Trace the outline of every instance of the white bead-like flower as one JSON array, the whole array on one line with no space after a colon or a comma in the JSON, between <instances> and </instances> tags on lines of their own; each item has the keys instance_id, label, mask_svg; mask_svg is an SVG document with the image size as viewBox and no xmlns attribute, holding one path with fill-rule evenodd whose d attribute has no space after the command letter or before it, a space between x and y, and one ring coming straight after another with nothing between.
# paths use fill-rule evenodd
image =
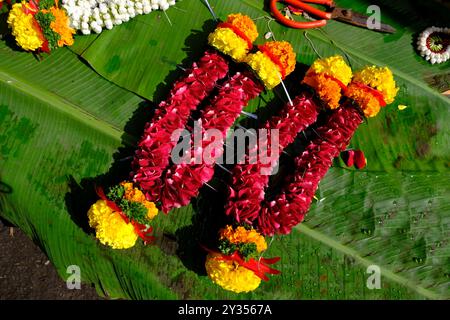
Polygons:
<instances>
[{"instance_id":1,"label":"white bead-like flower","mask_svg":"<svg viewBox=\"0 0 450 320\"><path fill-rule=\"evenodd\" d=\"M100 33L104 29L112 29L114 25L118 25L135 17L136 15L147 14L154 10L166 10L171 6L176 5L176 0L61 0L61 6L65 9L70 20L70 25L84 34L90 34L91 32Z\"/></svg>"},{"instance_id":2,"label":"white bead-like flower","mask_svg":"<svg viewBox=\"0 0 450 320\"><path fill-rule=\"evenodd\" d=\"M432 26L426 29L421 33L418 39L417 43L417 47L422 57L423 57L428 61L433 64L437 64L445 62L450 58L450 28L441 28Z\"/></svg>"}]
</instances>

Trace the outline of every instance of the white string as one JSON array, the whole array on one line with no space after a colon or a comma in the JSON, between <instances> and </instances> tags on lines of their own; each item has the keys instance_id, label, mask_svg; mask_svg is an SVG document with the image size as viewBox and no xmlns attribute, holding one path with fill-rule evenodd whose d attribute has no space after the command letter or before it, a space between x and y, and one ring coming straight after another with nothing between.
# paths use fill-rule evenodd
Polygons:
<instances>
[{"instance_id":1,"label":"white string","mask_svg":"<svg viewBox=\"0 0 450 320\"><path fill-rule=\"evenodd\" d=\"M208 9L213 17L214 20L217 21L218 21L218 18L214 11L210 5L208 0L204 0L205 4L207 5Z\"/></svg>"},{"instance_id":2,"label":"white string","mask_svg":"<svg viewBox=\"0 0 450 320\"><path fill-rule=\"evenodd\" d=\"M278 75L281 82L283 88L289 101L290 106L293 106L293 103L286 87L280 75Z\"/></svg>"}]
</instances>

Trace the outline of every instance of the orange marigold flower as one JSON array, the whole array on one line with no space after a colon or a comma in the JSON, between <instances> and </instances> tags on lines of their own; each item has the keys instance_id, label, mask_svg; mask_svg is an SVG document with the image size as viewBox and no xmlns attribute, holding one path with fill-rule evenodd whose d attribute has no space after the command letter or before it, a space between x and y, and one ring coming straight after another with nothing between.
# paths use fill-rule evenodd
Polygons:
<instances>
[{"instance_id":1,"label":"orange marigold flower","mask_svg":"<svg viewBox=\"0 0 450 320\"><path fill-rule=\"evenodd\" d=\"M257 247L257 251L260 252L267 250L267 244L263 236L254 229L247 230L245 227L239 226L235 229L229 225L219 231L219 237L221 240L226 239L232 243L236 244L241 243L251 243L251 242L255 243Z\"/></svg>"},{"instance_id":2,"label":"orange marigold flower","mask_svg":"<svg viewBox=\"0 0 450 320\"><path fill-rule=\"evenodd\" d=\"M263 48L269 52L278 59L278 61L282 70L280 70L283 74L288 75L294 71L296 63L296 56L291 44L286 41L271 41L264 44L261 48Z\"/></svg>"},{"instance_id":3,"label":"orange marigold flower","mask_svg":"<svg viewBox=\"0 0 450 320\"><path fill-rule=\"evenodd\" d=\"M327 106L331 109L335 109L340 106L339 102L341 97L341 87L336 81L328 80L324 74L307 74L302 82L315 89L316 92L319 96L321 100L325 102Z\"/></svg>"},{"instance_id":4,"label":"orange marigold flower","mask_svg":"<svg viewBox=\"0 0 450 320\"><path fill-rule=\"evenodd\" d=\"M65 45L71 46L74 42L73 35L76 33L75 29L71 28L69 19L64 10L56 7L52 7L49 11L56 18L52 23L51 21L50 27L52 30L60 35L60 39L58 41L58 46L61 47ZM42 11L45 12L45 10Z\"/></svg>"},{"instance_id":5,"label":"orange marigold flower","mask_svg":"<svg viewBox=\"0 0 450 320\"><path fill-rule=\"evenodd\" d=\"M240 31L244 33L250 41L251 42L255 41L258 36L257 28L255 24L251 18L245 15L238 13L236 14L232 14L228 15L226 22L229 23L240 30Z\"/></svg>"},{"instance_id":6,"label":"orange marigold flower","mask_svg":"<svg viewBox=\"0 0 450 320\"><path fill-rule=\"evenodd\" d=\"M356 85L351 83L348 87L346 92L346 96L354 100L360 106L364 113L366 117L372 117L376 116L379 112L381 108L380 102L374 95L370 94L365 90L361 88Z\"/></svg>"}]
</instances>

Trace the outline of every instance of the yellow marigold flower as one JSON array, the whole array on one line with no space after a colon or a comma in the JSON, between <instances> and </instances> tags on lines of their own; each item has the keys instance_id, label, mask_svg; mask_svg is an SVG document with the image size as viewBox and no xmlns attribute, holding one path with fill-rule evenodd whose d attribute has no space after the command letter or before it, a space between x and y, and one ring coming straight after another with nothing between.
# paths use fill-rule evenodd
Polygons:
<instances>
[{"instance_id":1,"label":"yellow marigold flower","mask_svg":"<svg viewBox=\"0 0 450 320\"><path fill-rule=\"evenodd\" d=\"M256 73L267 89L271 89L280 84L282 78L288 75L295 69L296 57L292 47L288 42L282 41L267 42L264 46L261 46L259 51L254 54L248 54L246 61L248 64Z\"/></svg>"},{"instance_id":2,"label":"yellow marigold flower","mask_svg":"<svg viewBox=\"0 0 450 320\"><path fill-rule=\"evenodd\" d=\"M257 247L257 251L260 252L267 250L267 244L264 237L260 234L254 229L248 230L241 226L239 226L235 229L229 225L219 231L219 237L221 240L226 239L232 243L236 244L241 243L255 243Z\"/></svg>"},{"instance_id":3,"label":"yellow marigold flower","mask_svg":"<svg viewBox=\"0 0 450 320\"><path fill-rule=\"evenodd\" d=\"M383 94L384 99L387 104L389 104L393 102L398 92L399 88L397 88L392 72L388 67L369 66L356 73L353 78L353 82L358 82L371 87L379 91Z\"/></svg>"},{"instance_id":4,"label":"yellow marigold flower","mask_svg":"<svg viewBox=\"0 0 450 320\"><path fill-rule=\"evenodd\" d=\"M124 194L125 199L130 200L128 201L138 202L142 204L147 208L148 212L147 216L149 220L151 220L158 214L158 210L153 202L147 200L145 196L141 190L137 188L133 187L133 183L129 182L122 182L121 184L125 189L125 196Z\"/></svg>"},{"instance_id":5,"label":"yellow marigold flower","mask_svg":"<svg viewBox=\"0 0 450 320\"><path fill-rule=\"evenodd\" d=\"M226 22L219 25L214 32L209 35L208 40L210 45L214 47L219 51L232 57L235 61L240 62L245 58L251 48L251 44L258 36L257 28L253 21L247 16L240 14L230 14L228 17Z\"/></svg>"},{"instance_id":6,"label":"yellow marigold flower","mask_svg":"<svg viewBox=\"0 0 450 320\"><path fill-rule=\"evenodd\" d=\"M307 74L315 73L319 74L323 73L333 77L341 81L344 85L348 85L352 79L352 71L341 55L332 56L327 58L319 59L315 60L309 69Z\"/></svg>"},{"instance_id":7,"label":"yellow marigold flower","mask_svg":"<svg viewBox=\"0 0 450 320\"><path fill-rule=\"evenodd\" d=\"M208 36L208 40L210 45L214 47L219 51L233 58L235 61L240 62L247 56L248 50L247 42L234 33L231 29L225 28L218 28Z\"/></svg>"},{"instance_id":8,"label":"yellow marigold flower","mask_svg":"<svg viewBox=\"0 0 450 320\"><path fill-rule=\"evenodd\" d=\"M220 254L208 254L205 265L208 276L212 281L226 290L232 291L236 293L247 292L255 290L261 284L261 279L252 271L232 261L227 261L222 259Z\"/></svg>"},{"instance_id":9,"label":"yellow marigold flower","mask_svg":"<svg viewBox=\"0 0 450 320\"><path fill-rule=\"evenodd\" d=\"M104 200L99 200L91 206L88 212L89 225L96 230L96 236L102 244L110 246L114 249L125 249L133 247L138 237L132 224L125 222L118 212L116 212L108 206Z\"/></svg>"},{"instance_id":10,"label":"yellow marigold flower","mask_svg":"<svg viewBox=\"0 0 450 320\"><path fill-rule=\"evenodd\" d=\"M339 102L342 96L342 89L337 82L325 77L325 75L320 73L318 74L307 74L302 82L308 85L314 89L322 101L331 109L335 109L340 106Z\"/></svg>"},{"instance_id":11,"label":"yellow marigold flower","mask_svg":"<svg viewBox=\"0 0 450 320\"><path fill-rule=\"evenodd\" d=\"M51 22L50 27L52 30L60 35L60 39L58 41L58 46L61 47L65 45L69 46L73 45L74 41L73 35L76 33L75 29L71 28L69 19L64 10L56 7L52 7L49 12L55 17L55 21Z\"/></svg>"},{"instance_id":12,"label":"yellow marigold flower","mask_svg":"<svg viewBox=\"0 0 450 320\"><path fill-rule=\"evenodd\" d=\"M12 34L15 38L17 44L25 50L33 51L39 49L44 42L44 37L39 27L34 18L32 14L26 14L22 8L27 4L24 2L20 3L17 3L13 5L8 17L7 22L9 26L12 30Z\"/></svg>"}]
</instances>

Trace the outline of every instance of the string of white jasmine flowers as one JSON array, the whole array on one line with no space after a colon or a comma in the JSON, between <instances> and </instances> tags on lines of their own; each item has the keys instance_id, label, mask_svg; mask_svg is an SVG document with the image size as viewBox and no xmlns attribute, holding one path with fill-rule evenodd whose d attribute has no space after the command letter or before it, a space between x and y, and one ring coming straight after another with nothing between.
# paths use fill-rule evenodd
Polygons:
<instances>
[{"instance_id":1,"label":"string of white jasmine flowers","mask_svg":"<svg viewBox=\"0 0 450 320\"><path fill-rule=\"evenodd\" d=\"M418 50L425 59L433 64L437 64L445 62L450 58L450 28L441 28L433 26L428 28L421 33L419 37L417 42Z\"/></svg>"},{"instance_id":2,"label":"string of white jasmine flowers","mask_svg":"<svg viewBox=\"0 0 450 320\"><path fill-rule=\"evenodd\" d=\"M105 29L111 29L115 26L128 21L138 15L147 14L155 10L167 10L170 6L175 5L176 0L62 0L62 7L66 10L71 22L71 27L77 30L81 30L82 34L90 34L91 32L100 33Z\"/></svg>"}]
</instances>

